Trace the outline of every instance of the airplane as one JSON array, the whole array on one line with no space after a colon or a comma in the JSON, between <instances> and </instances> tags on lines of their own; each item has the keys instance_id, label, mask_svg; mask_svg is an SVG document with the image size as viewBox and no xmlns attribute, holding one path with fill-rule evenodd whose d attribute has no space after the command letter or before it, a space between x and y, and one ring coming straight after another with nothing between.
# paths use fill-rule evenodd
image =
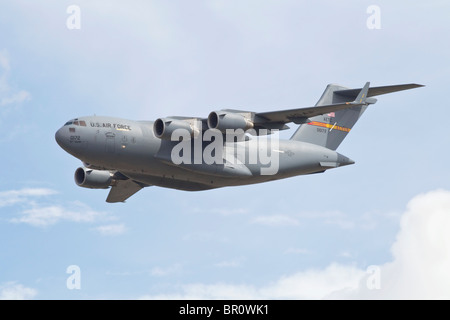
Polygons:
<instances>
[{"instance_id":1,"label":"airplane","mask_svg":"<svg viewBox=\"0 0 450 320\"><path fill-rule=\"evenodd\" d=\"M110 203L123 202L144 187L157 186L188 191L196 191L266 182L301 175L322 173L327 170L353 164L355 161L335 151L370 104L376 104L375 96L424 86L417 84L407 84L373 87L367 82L363 87L353 89L335 84L329 84L315 106L268 112L257 112L228 109L211 112L207 118L173 116L150 121L137 121L101 116L86 116L73 119L65 123L55 134L55 138L60 147L83 162L83 166L76 169L74 176L76 184L81 187L96 189L110 189L106 202ZM289 140L279 138L278 131L288 129L287 122L299 125Z\"/></svg>"}]
</instances>

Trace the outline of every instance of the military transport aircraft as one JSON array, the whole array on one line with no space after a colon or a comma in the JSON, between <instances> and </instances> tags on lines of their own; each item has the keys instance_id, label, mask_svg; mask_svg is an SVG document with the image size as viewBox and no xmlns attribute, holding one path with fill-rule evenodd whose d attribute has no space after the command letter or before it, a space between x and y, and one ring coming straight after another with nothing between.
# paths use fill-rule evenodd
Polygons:
<instances>
[{"instance_id":1,"label":"military transport aircraft","mask_svg":"<svg viewBox=\"0 0 450 320\"><path fill-rule=\"evenodd\" d=\"M75 170L75 181L78 186L96 189L110 189L106 202L123 202L139 190L151 185L190 191L195 191L265 182L300 175L317 173L355 163L350 159L335 151L369 105L377 101L374 96L421 87L423 85L413 84L373 87L367 82L363 88L352 89L333 84L328 85L316 105L312 107L266 112L254 112L228 109L211 112L207 118L173 116L152 121L136 121L100 116L87 116L70 120L56 132L55 137L58 144L66 151L83 162L83 166ZM289 140L280 140L277 131L290 128L285 124L291 122L300 126Z\"/></svg>"}]
</instances>

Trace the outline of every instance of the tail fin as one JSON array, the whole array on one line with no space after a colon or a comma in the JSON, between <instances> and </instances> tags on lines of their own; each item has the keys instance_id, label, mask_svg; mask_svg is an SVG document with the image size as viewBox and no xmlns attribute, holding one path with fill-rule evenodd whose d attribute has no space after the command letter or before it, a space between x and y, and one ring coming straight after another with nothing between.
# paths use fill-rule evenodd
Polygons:
<instances>
[{"instance_id":1,"label":"tail fin","mask_svg":"<svg viewBox=\"0 0 450 320\"><path fill-rule=\"evenodd\" d=\"M370 84L368 81L363 88L357 89L350 89L339 85L329 84L315 106L320 106L340 103L357 104L353 107L313 117L306 123L302 124L292 136L291 140L307 142L326 147L335 151L367 108L369 104L374 104L377 100L369 97L404 90L420 87L423 85L412 84L389 86L368 88Z\"/></svg>"}]
</instances>

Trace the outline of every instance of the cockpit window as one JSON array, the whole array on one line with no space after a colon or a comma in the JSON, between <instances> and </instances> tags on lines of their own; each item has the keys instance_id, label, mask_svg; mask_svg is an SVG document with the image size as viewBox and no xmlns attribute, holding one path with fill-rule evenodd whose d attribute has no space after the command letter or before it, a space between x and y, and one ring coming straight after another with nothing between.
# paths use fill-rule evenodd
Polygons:
<instances>
[{"instance_id":1,"label":"cockpit window","mask_svg":"<svg viewBox=\"0 0 450 320\"><path fill-rule=\"evenodd\" d=\"M86 126L86 122L81 120L80 121L76 120L74 121L72 120L67 122L66 121L65 126L71 125L80 126L84 126L84 127Z\"/></svg>"}]
</instances>

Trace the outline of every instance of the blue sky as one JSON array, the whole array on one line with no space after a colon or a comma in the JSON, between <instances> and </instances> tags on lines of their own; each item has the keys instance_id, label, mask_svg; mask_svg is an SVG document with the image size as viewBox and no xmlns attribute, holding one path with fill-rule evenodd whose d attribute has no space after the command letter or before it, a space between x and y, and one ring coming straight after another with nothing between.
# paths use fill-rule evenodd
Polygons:
<instances>
[{"instance_id":1,"label":"blue sky","mask_svg":"<svg viewBox=\"0 0 450 320\"><path fill-rule=\"evenodd\" d=\"M0 0L0 141L4 151L1 158L0 201L0 298L37 299L241 298L297 299L302 298L450 298L450 237L450 180L446 163L450 135L446 123L450 46L448 41L450 5L445 1L412 2L324 1L168 1L8 1ZM264 184L193 193L153 187L141 191L123 204L106 204L107 191L78 188L73 181L73 173L81 163L58 147L53 133L72 117L98 114L137 120L149 120L172 115L207 117L210 111L226 108L266 111L314 105L329 82L361 88L367 80L374 86L407 83L423 83L426 87L379 97L377 104L369 108L337 151L355 160L356 164L317 175L293 178ZM66 26L67 8L75 3L81 10L81 29L69 30ZM381 29L370 30L366 25L369 5L379 6ZM68 266L79 266L81 289L67 289ZM370 289L366 282L377 275L380 289Z\"/></svg>"}]
</instances>

